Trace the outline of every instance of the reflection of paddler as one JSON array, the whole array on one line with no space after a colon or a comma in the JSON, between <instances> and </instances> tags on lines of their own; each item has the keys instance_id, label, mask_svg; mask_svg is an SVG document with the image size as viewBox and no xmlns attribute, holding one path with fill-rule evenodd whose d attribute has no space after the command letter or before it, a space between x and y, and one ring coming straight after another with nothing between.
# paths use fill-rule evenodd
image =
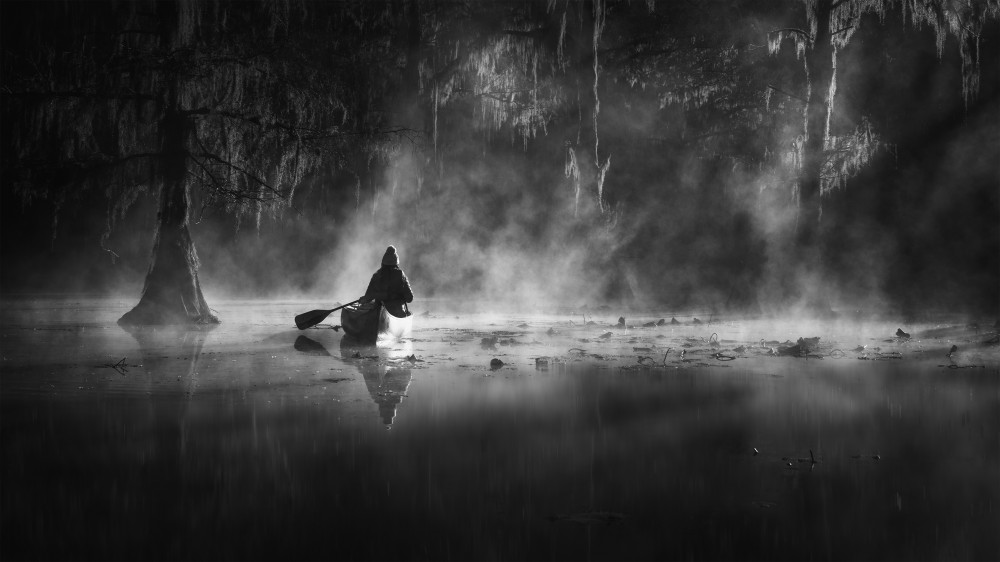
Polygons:
<instances>
[{"instance_id":1,"label":"reflection of paddler","mask_svg":"<svg viewBox=\"0 0 1000 562\"><path fill-rule=\"evenodd\" d=\"M397 407L402 401L411 379L411 369L403 369L387 368L377 365L359 366L365 381L366 385L373 400L378 406L381 419L384 425L391 425L396 414Z\"/></svg>"},{"instance_id":2,"label":"reflection of paddler","mask_svg":"<svg viewBox=\"0 0 1000 562\"><path fill-rule=\"evenodd\" d=\"M383 362L387 360L383 350L371 345L357 345L345 336L341 341L341 353L342 359L355 365L361 373L373 401L377 404L382 422L387 426L393 423L398 405L402 402L411 380L411 369L387 365Z\"/></svg>"}]
</instances>

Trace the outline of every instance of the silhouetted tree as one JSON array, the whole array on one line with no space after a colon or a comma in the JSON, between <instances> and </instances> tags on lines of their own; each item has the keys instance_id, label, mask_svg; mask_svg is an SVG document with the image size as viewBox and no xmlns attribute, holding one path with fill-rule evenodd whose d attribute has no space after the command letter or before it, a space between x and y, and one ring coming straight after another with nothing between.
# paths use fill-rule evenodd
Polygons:
<instances>
[{"instance_id":1,"label":"silhouetted tree","mask_svg":"<svg viewBox=\"0 0 1000 562\"><path fill-rule=\"evenodd\" d=\"M141 192L158 192L159 208L151 261L140 302L119 320L122 324L218 322L204 298L198 278L199 262L189 229L194 188L203 206L215 206L259 224L262 214L290 205L302 180L325 165L344 166L351 153L374 153L395 141L377 128L384 120L372 119L378 108L367 107L350 95L360 90L350 71L372 66L352 53L364 31L363 12L341 4L266 2L180 2L22 3L4 6L3 107L6 122L5 161L11 162L11 182L25 199L44 197L54 200L57 212L67 212L72 195L80 189L102 189L110 202L105 237Z\"/></svg>"}]
</instances>

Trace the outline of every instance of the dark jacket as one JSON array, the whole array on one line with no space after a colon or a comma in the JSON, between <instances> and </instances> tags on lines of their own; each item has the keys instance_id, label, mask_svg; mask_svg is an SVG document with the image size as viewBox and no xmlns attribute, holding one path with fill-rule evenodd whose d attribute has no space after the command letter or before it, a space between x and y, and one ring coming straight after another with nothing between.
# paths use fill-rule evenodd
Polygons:
<instances>
[{"instance_id":1,"label":"dark jacket","mask_svg":"<svg viewBox=\"0 0 1000 562\"><path fill-rule=\"evenodd\" d=\"M391 314L400 317L408 315L408 311L404 308L404 304L413 302L413 295L407 278L398 266L382 266L372 277L364 298L380 301Z\"/></svg>"}]
</instances>

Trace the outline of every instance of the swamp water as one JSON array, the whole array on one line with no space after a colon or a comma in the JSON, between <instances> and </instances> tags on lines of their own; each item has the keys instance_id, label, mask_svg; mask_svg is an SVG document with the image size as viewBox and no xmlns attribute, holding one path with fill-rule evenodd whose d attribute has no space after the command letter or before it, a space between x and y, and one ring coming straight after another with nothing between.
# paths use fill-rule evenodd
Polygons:
<instances>
[{"instance_id":1,"label":"swamp water","mask_svg":"<svg viewBox=\"0 0 1000 562\"><path fill-rule=\"evenodd\" d=\"M613 311L588 317L554 314L459 315L427 313L417 303L412 340L359 348L326 326L299 332L292 317L322 303L216 303L223 324L199 330L151 329L125 331L114 323L129 304L110 300L4 300L0 338L0 409L2 529L0 558L333 559L1000 559L1000 358L994 328L948 323L904 326L912 338L894 337L897 324L796 324L737 319L697 324L689 316L672 325L643 326L659 317L635 315L620 326ZM820 336L818 345L794 349L798 337Z\"/></svg>"}]
</instances>

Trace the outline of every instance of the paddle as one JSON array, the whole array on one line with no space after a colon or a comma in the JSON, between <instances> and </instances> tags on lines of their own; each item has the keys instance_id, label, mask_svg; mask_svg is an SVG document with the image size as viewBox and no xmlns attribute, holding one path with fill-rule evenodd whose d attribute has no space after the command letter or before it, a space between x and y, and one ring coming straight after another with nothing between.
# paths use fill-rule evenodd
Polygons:
<instances>
[{"instance_id":1,"label":"paddle","mask_svg":"<svg viewBox=\"0 0 1000 562\"><path fill-rule=\"evenodd\" d=\"M323 321L328 315L347 306L357 303L362 299L358 299L330 310L314 310L300 314L295 317L295 323L298 329L303 330L316 325Z\"/></svg>"}]
</instances>

